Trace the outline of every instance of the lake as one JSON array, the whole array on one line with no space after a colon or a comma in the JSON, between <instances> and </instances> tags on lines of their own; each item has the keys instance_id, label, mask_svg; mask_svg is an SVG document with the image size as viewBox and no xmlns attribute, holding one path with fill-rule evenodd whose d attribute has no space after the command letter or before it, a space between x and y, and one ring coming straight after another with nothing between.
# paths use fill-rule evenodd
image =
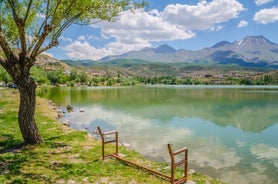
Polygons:
<instances>
[{"instance_id":1,"label":"lake","mask_svg":"<svg viewBox=\"0 0 278 184\"><path fill-rule=\"evenodd\" d=\"M98 125L104 130L118 130L120 142L128 143L134 149L149 159L157 161L170 161L166 144L170 143L176 148L189 147L189 168L222 180L227 183L248 184L269 184L278 183L278 87L272 86L155 86L143 86L141 87L100 87L78 88L54 88L48 91L44 96L64 108L68 104L72 104L76 111L66 114L66 118L70 120L70 125L77 129L87 129L91 134ZM86 112L80 112L81 107Z\"/></svg>"}]
</instances>

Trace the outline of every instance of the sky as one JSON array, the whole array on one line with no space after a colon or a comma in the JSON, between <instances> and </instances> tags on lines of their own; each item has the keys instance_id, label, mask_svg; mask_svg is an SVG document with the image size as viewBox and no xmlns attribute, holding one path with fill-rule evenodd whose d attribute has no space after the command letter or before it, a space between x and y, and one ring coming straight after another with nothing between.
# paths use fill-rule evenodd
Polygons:
<instances>
[{"instance_id":1,"label":"sky","mask_svg":"<svg viewBox=\"0 0 278 184\"><path fill-rule=\"evenodd\" d=\"M73 25L64 32L59 41L59 46L49 50L45 53L57 59L88 60L98 60L109 55L119 55L134 50L139 50L146 47L156 47L163 44L167 44L176 49L197 50L212 46L218 42L223 41L227 41L232 42L240 40L247 36L253 36L262 35L274 43L278 43L278 0L146 0L149 6L145 9L139 9L132 12L122 12L117 18L116 22L108 22L104 21L85 26Z\"/></svg>"}]
</instances>

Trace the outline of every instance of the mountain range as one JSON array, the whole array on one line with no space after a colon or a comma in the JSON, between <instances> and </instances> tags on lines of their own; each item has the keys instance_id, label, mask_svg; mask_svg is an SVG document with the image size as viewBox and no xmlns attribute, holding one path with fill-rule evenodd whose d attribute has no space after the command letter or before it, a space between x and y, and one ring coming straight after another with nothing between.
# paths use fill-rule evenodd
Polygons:
<instances>
[{"instance_id":1,"label":"mountain range","mask_svg":"<svg viewBox=\"0 0 278 184\"><path fill-rule=\"evenodd\" d=\"M200 64L198 63L217 64L215 63L224 64L237 64L241 66L246 66L267 67L278 68L278 44L272 42L263 36L261 35L259 36L248 36L241 40L233 42L223 41L217 43L211 47L193 51L194 50L185 50L183 49L177 50L166 44L159 46L155 48L148 47L137 51L131 51L120 55L106 56L97 62L107 62L120 59L127 59L129 60L134 59L143 60L151 62L170 63L193 63Z\"/></svg>"}]
</instances>

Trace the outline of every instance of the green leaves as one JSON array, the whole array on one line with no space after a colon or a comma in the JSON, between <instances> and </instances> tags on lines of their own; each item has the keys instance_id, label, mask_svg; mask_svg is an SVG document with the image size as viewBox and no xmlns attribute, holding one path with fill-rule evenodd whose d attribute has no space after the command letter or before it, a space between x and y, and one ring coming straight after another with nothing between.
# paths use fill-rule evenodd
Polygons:
<instances>
[{"instance_id":1,"label":"green leaves","mask_svg":"<svg viewBox=\"0 0 278 184\"><path fill-rule=\"evenodd\" d=\"M113 21L118 16L120 12L144 7L146 6L146 2L143 0L139 3L128 0L20 0L6 1L0 0L0 33L2 33L11 47L17 47L19 51L28 52L23 54L35 57L39 54L53 47L58 45L58 39L65 30L72 24L91 24L97 21L105 20L108 21Z\"/></svg>"}]
</instances>

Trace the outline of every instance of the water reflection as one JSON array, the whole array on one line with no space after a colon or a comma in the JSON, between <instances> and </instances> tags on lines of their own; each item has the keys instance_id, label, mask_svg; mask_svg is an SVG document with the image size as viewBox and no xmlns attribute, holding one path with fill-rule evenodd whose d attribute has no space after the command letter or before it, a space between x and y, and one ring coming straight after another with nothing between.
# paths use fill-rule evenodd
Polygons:
<instances>
[{"instance_id":1,"label":"water reflection","mask_svg":"<svg viewBox=\"0 0 278 184\"><path fill-rule=\"evenodd\" d=\"M267 144L268 140L265 135L268 132L263 132L259 135L251 133L247 135L235 128L231 127L222 128L204 120L196 118L185 118L183 119L175 117L168 123L162 123L155 119L149 119L140 117L114 110L114 111L105 109L100 106L91 106L86 108L84 114L77 110L69 116L73 126L77 129L84 129L88 127L91 133L95 127L100 126L107 130L118 129L120 133L120 142L124 142L129 144L143 155L154 160L165 161L169 162L169 158L166 145L170 142L175 144L176 148L185 146L189 146L190 162L190 167L202 172L207 173L215 177L218 177L227 182L233 183L237 177L237 183L258 183L258 181L264 181L264 183L275 183L275 173L272 177L271 168L277 171L278 167L277 148ZM278 127L273 128L277 131ZM268 166L272 163L272 167Z\"/></svg>"},{"instance_id":2,"label":"water reflection","mask_svg":"<svg viewBox=\"0 0 278 184\"><path fill-rule=\"evenodd\" d=\"M164 123L168 122L173 116L178 117L198 117L212 122L220 126L233 126L247 132L259 132L274 124L278 123L278 88L263 88L261 89L253 88L184 88L178 87L174 88L152 87L142 87L138 88L92 88L89 90L86 88L57 88L50 91L46 96L61 105L72 104L84 106L92 104L99 104L107 108L116 109L125 112L133 113L138 116L145 117L150 119L155 118Z\"/></svg>"},{"instance_id":3,"label":"water reflection","mask_svg":"<svg viewBox=\"0 0 278 184\"><path fill-rule=\"evenodd\" d=\"M271 145L263 144L256 144L258 145L253 145L251 148L251 153L259 159L268 160L270 164L273 164L277 169L278 167L278 148L272 147Z\"/></svg>"},{"instance_id":4,"label":"water reflection","mask_svg":"<svg viewBox=\"0 0 278 184\"><path fill-rule=\"evenodd\" d=\"M99 88L90 90L79 88L74 90L70 89L54 89L47 98L53 99L56 103L63 105L70 103L76 107L76 111L66 115L70 120L72 126L78 129L87 129L91 133L98 125L107 130L117 128L120 133L120 141L128 143L143 155L154 160L169 161L169 158L166 145L170 142L177 147L189 146L189 167L221 179L229 183L278 183L277 175L278 169L278 144L276 139L278 130L278 102L278 88L270 89L242 88L179 88L145 87L141 88ZM83 108L86 112L79 112L78 108Z\"/></svg>"}]
</instances>

